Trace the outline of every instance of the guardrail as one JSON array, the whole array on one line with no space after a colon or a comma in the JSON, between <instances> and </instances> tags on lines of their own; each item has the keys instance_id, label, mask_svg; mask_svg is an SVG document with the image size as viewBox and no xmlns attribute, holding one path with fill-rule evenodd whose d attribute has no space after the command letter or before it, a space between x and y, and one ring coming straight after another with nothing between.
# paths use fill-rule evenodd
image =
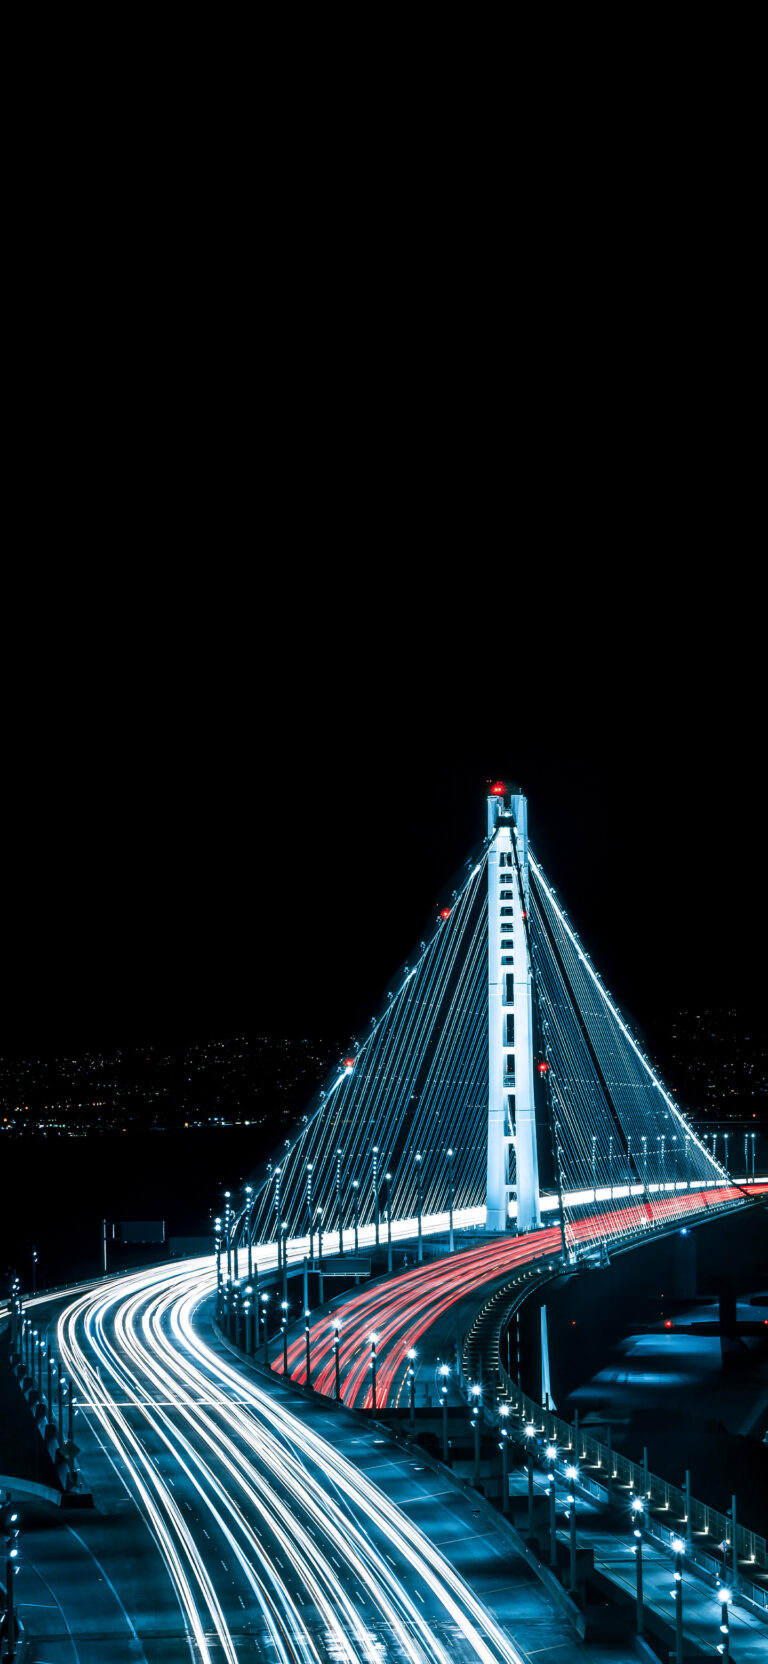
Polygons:
<instances>
[{"instance_id":1,"label":"guardrail","mask_svg":"<svg viewBox=\"0 0 768 1664\"><path fill-rule=\"evenodd\" d=\"M686 1536L686 1557L716 1577L723 1578L726 1556L733 1553L733 1519L649 1470L646 1463L637 1463L570 1423L528 1396L513 1382L500 1359L500 1374L510 1407L524 1425L535 1427L535 1435L554 1445L571 1460L585 1464L605 1478L597 1479L582 1471L579 1478L580 1487L610 1503L621 1488L645 1500L646 1533L666 1546L677 1535ZM736 1521L735 1541L736 1557L741 1564L737 1579L744 1594L764 1611L768 1611L768 1590L750 1577L749 1567L761 1572L768 1569L765 1538ZM695 1533L709 1538L713 1546L725 1545L722 1558L716 1559L701 1543L694 1540ZM650 1511L668 1512L675 1524L668 1526Z\"/></svg>"}]
</instances>

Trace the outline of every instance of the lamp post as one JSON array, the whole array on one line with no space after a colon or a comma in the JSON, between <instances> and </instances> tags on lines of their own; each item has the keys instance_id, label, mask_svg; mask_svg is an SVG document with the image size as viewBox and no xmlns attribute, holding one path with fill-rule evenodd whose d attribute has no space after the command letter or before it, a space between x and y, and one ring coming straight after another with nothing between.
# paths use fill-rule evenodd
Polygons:
<instances>
[{"instance_id":1,"label":"lamp post","mask_svg":"<svg viewBox=\"0 0 768 1664\"><path fill-rule=\"evenodd\" d=\"M717 1592L717 1598L720 1608L720 1632L722 1640L716 1649L726 1661L730 1656L730 1631L728 1610L732 1597L730 1590L722 1587Z\"/></svg>"},{"instance_id":2,"label":"lamp post","mask_svg":"<svg viewBox=\"0 0 768 1664\"><path fill-rule=\"evenodd\" d=\"M287 1334L289 1305L287 1299L281 1300L281 1308L283 1313L282 1322L284 1375L288 1374L288 1338Z\"/></svg>"},{"instance_id":3,"label":"lamp post","mask_svg":"<svg viewBox=\"0 0 768 1664\"><path fill-rule=\"evenodd\" d=\"M500 1405L499 1412L501 1420L502 1484L502 1513L507 1513L509 1509L509 1446L508 1429L506 1424L510 1413L508 1405Z\"/></svg>"},{"instance_id":4,"label":"lamp post","mask_svg":"<svg viewBox=\"0 0 768 1664\"><path fill-rule=\"evenodd\" d=\"M472 1484L476 1489L479 1485L480 1473L480 1426L478 1397L480 1392L479 1386L475 1385L470 1389L473 1399L471 1406L471 1423L474 1439L474 1464Z\"/></svg>"},{"instance_id":5,"label":"lamp post","mask_svg":"<svg viewBox=\"0 0 768 1664\"><path fill-rule=\"evenodd\" d=\"M246 1299L244 1307L246 1326L245 1344L246 1354L249 1357L253 1356L254 1348L253 1332L254 1328L254 1287L249 1283L245 1290Z\"/></svg>"},{"instance_id":6,"label":"lamp post","mask_svg":"<svg viewBox=\"0 0 768 1664\"><path fill-rule=\"evenodd\" d=\"M453 1202L453 1160L454 1152L451 1147L446 1151L448 1162L449 1206L449 1252L453 1254L454 1248Z\"/></svg>"},{"instance_id":7,"label":"lamp post","mask_svg":"<svg viewBox=\"0 0 768 1664\"><path fill-rule=\"evenodd\" d=\"M724 1165L726 1177L730 1178L729 1165L728 1144L730 1135L728 1131L723 1133L725 1150Z\"/></svg>"},{"instance_id":8,"label":"lamp post","mask_svg":"<svg viewBox=\"0 0 768 1664\"><path fill-rule=\"evenodd\" d=\"M571 1492L567 1495L570 1539L570 1576L569 1587L571 1591L575 1591L577 1587L576 1566L576 1512L575 1483L578 1478L578 1468L573 1465L568 1465L565 1471L566 1477L571 1486Z\"/></svg>"},{"instance_id":9,"label":"lamp post","mask_svg":"<svg viewBox=\"0 0 768 1664\"><path fill-rule=\"evenodd\" d=\"M263 1327L264 1361L265 1365L269 1366L268 1337L268 1304L270 1297L268 1291L261 1294L261 1315Z\"/></svg>"},{"instance_id":10,"label":"lamp post","mask_svg":"<svg viewBox=\"0 0 768 1664\"><path fill-rule=\"evenodd\" d=\"M631 1199L632 1191L631 1149L631 1136L627 1135L627 1172L628 1194L628 1199Z\"/></svg>"},{"instance_id":11,"label":"lamp post","mask_svg":"<svg viewBox=\"0 0 768 1664\"><path fill-rule=\"evenodd\" d=\"M344 1253L341 1181L341 1172L342 1150L338 1147L336 1157L336 1186L339 1240L339 1253L341 1257Z\"/></svg>"},{"instance_id":12,"label":"lamp post","mask_svg":"<svg viewBox=\"0 0 768 1664\"><path fill-rule=\"evenodd\" d=\"M249 1184L245 1186L246 1204L247 1259L247 1268L248 1282L253 1283L253 1264L252 1241L251 1225L253 1202L253 1187Z\"/></svg>"},{"instance_id":13,"label":"lamp post","mask_svg":"<svg viewBox=\"0 0 768 1664\"><path fill-rule=\"evenodd\" d=\"M37 1249L33 1246L31 1251L32 1271L32 1292L34 1296L36 1293L37 1267L39 1257Z\"/></svg>"},{"instance_id":14,"label":"lamp post","mask_svg":"<svg viewBox=\"0 0 768 1664\"><path fill-rule=\"evenodd\" d=\"M613 1145L614 1141L612 1135L609 1138L609 1176L610 1198L612 1202L614 1198L613 1169Z\"/></svg>"},{"instance_id":15,"label":"lamp post","mask_svg":"<svg viewBox=\"0 0 768 1664\"><path fill-rule=\"evenodd\" d=\"M592 1135L592 1154L591 1158L592 1172L593 1198L593 1203L596 1203L596 1135Z\"/></svg>"},{"instance_id":16,"label":"lamp post","mask_svg":"<svg viewBox=\"0 0 768 1664\"><path fill-rule=\"evenodd\" d=\"M752 1182L754 1185L756 1176L755 1161L755 1145L756 1135L754 1131L750 1133L751 1143L751 1174Z\"/></svg>"},{"instance_id":17,"label":"lamp post","mask_svg":"<svg viewBox=\"0 0 768 1664\"><path fill-rule=\"evenodd\" d=\"M691 1156L690 1143L691 1145L690 1135L686 1134L685 1139L686 1180L686 1187L689 1192L691 1188Z\"/></svg>"},{"instance_id":18,"label":"lamp post","mask_svg":"<svg viewBox=\"0 0 768 1664\"><path fill-rule=\"evenodd\" d=\"M372 1153L372 1176L374 1199L375 1244L378 1249L380 1232L378 1182L378 1161L379 1147L374 1147Z\"/></svg>"},{"instance_id":19,"label":"lamp post","mask_svg":"<svg viewBox=\"0 0 768 1664\"><path fill-rule=\"evenodd\" d=\"M281 1196L281 1170L279 1166L275 1171L275 1183L274 1202L276 1226L276 1231L278 1262L278 1269L281 1265L282 1237Z\"/></svg>"},{"instance_id":20,"label":"lamp post","mask_svg":"<svg viewBox=\"0 0 768 1664\"><path fill-rule=\"evenodd\" d=\"M306 1384L309 1389L312 1385L311 1370L310 1314L308 1310L305 1310L305 1340L306 1362Z\"/></svg>"},{"instance_id":21,"label":"lamp post","mask_svg":"<svg viewBox=\"0 0 768 1664\"><path fill-rule=\"evenodd\" d=\"M371 1334L369 1338L371 1350L370 1354L371 1364L372 1390L372 1409L375 1414L377 1410L376 1381L376 1346L377 1338L376 1334Z\"/></svg>"},{"instance_id":22,"label":"lamp post","mask_svg":"<svg viewBox=\"0 0 768 1664\"><path fill-rule=\"evenodd\" d=\"M420 1152L416 1152L415 1156L417 1183L417 1257L418 1264L423 1262L422 1219L422 1157Z\"/></svg>"},{"instance_id":23,"label":"lamp post","mask_svg":"<svg viewBox=\"0 0 768 1664\"><path fill-rule=\"evenodd\" d=\"M310 1259L314 1265L314 1224L312 1204L312 1182L313 1164L310 1160L306 1162L306 1197L308 1214Z\"/></svg>"},{"instance_id":24,"label":"lamp post","mask_svg":"<svg viewBox=\"0 0 768 1664\"><path fill-rule=\"evenodd\" d=\"M0 1655L3 1651L2 1642L3 1635L5 1639L5 1657L9 1660L16 1658L17 1622L14 1595L14 1582L18 1568L19 1552L18 1548L19 1528L19 1515L14 1505L9 1502L0 1509L0 1519L2 1523L2 1533L6 1540L6 1574L5 1578L6 1592L6 1608L0 1628Z\"/></svg>"},{"instance_id":25,"label":"lamp post","mask_svg":"<svg viewBox=\"0 0 768 1664\"><path fill-rule=\"evenodd\" d=\"M556 1496L555 1465L557 1456L557 1446L551 1442L546 1448L545 1454L550 1464L548 1494L549 1504L550 1565L551 1568L556 1568L557 1564Z\"/></svg>"},{"instance_id":26,"label":"lamp post","mask_svg":"<svg viewBox=\"0 0 768 1664\"><path fill-rule=\"evenodd\" d=\"M409 1361L409 1424L410 1430L414 1430L415 1424L415 1362L417 1354L415 1348L409 1348L406 1355Z\"/></svg>"},{"instance_id":27,"label":"lamp post","mask_svg":"<svg viewBox=\"0 0 768 1664\"><path fill-rule=\"evenodd\" d=\"M536 1429L534 1423L528 1422L524 1428L527 1448L527 1463L528 1473L527 1477L528 1499L528 1522L529 1534L533 1535L534 1523L534 1454Z\"/></svg>"},{"instance_id":28,"label":"lamp post","mask_svg":"<svg viewBox=\"0 0 768 1664\"><path fill-rule=\"evenodd\" d=\"M385 1176L387 1185L386 1200L387 1231L388 1249L388 1274L392 1275L392 1243L391 1220L391 1192L392 1176L391 1172L387 1172Z\"/></svg>"},{"instance_id":29,"label":"lamp post","mask_svg":"<svg viewBox=\"0 0 768 1664\"><path fill-rule=\"evenodd\" d=\"M643 1561L642 1557L643 1541L643 1533L645 1522L644 1504L642 1498L634 1497L630 1504L633 1522L634 1551L636 1562L636 1631L639 1636L643 1636L644 1628L643 1585Z\"/></svg>"},{"instance_id":30,"label":"lamp post","mask_svg":"<svg viewBox=\"0 0 768 1664\"><path fill-rule=\"evenodd\" d=\"M444 1363L439 1366L439 1373L441 1380L442 1426L443 1460L444 1464L448 1465L448 1378L450 1374L450 1367Z\"/></svg>"},{"instance_id":31,"label":"lamp post","mask_svg":"<svg viewBox=\"0 0 768 1664\"><path fill-rule=\"evenodd\" d=\"M232 1255L231 1232L231 1209L230 1205L231 1191L224 1191L224 1198L225 1203L224 1214L224 1226L227 1260L227 1273L230 1283L232 1279Z\"/></svg>"},{"instance_id":32,"label":"lamp post","mask_svg":"<svg viewBox=\"0 0 768 1664\"><path fill-rule=\"evenodd\" d=\"M318 1237L318 1260L322 1262L323 1252L322 1221L323 1217L323 1207L319 1205L316 1209L316 1214Z\"/></svg>"},{"instance_id":33,"label":"lamp post","mask_svg":"<svg viewBox=\"0 0 768 1664\"><path fill-rule=\"evenodd\" d=\"M674 1585L673 1595L675 1602L676 1645L676 1664L684 1664L683 1641L683 1584L682 1573L683 1557L685 1550L685 1541L679 1537L672 1537L671 1548L675 1556Z\"/></svg>"},{"instance_id":34,"label":"lamp post","mask_svg":"<svg viewBox=\"0 0 768 1664\"><path fill-rule=\"evenodd\" d=\"M221 1254L222 1250L221 1236L222 1222L219 1215L214 1220L214 1243L216 1258L217 1284L217 1291L220 1291L222 1278Z\"/></svg>"},{"instance_id":35,"label":"lamp post","mask_svg":"<svg viewBox=\"0 0 768 1664\"><path fill-rule=\"evenodd\" d=\"M334 1333L333 1347L334 1351L335 1375L335 1396L337 1403L341 1398L340 1371L340 1319L334 1318L332 1326Z\"/></svg>"},{"instance_id":36,"label":"lamp post","mask_svg":"<svg viewBox=\"0 0 768 1664\"><path fill-rule=\"evenodd\" d=\"M354 1232L355 1254L357 1255L359 1251L358 1214L359 1198L359 1181L355 1179L352 1182L354 1217Z\"/></svg>"}]
</instances>

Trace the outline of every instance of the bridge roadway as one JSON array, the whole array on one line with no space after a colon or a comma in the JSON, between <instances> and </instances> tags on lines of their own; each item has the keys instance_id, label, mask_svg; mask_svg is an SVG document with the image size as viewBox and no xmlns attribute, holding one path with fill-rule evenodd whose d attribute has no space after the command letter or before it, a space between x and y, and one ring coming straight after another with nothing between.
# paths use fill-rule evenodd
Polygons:
<instances>
[{"instance_id":1,"label":"bridge roadway","mask_svg":"<svg viewBox=\"0 0 768 1664\"><path fill-rule=\"evenodd\" d=\"M361 1409L373 1408L371 1336L376 1336L376 1409L400 1408L408 1403L409 1350L449 1359L457 1329L456 1309L472 1297L478 1305L484 1291L539 1261L556 1257L560 1251L560 1228L553 1226L522 1236L495 1237L468 1251L414 1267L339 1298L309 1316L312 1387L327 1396L335 1396L334 1319L339 1323L339 1361L341 1396L345 1404ZM710 1206L738 1201L744 1191L734 1188L680 1194L667 1202L667 1222L673 1229ZM307 1384L305 1327L303 1322L289 1329L288 1371L295 1383ZM572 1229L583 1245L604 1240L605 1213L581 1219ZM614 1228L642 1227L645 1217L641 1203L626 1203L614 1208ZM284 1355L281 1340L270 1345L272 1370L283 1371ZM663 1227L664 1200L657 1202L655 1223ZM449 1402L459 1402L455 1381L449 1381Z\"/></svg>"},{"instance_id":2,"label":"bridge roadway","mask_svg":"<svg viewBox=\"0 0 768 1664\"><path fill-rule=\"evenodd\" d=\"M79 1461L96 1494L96 1511L71 1514L54 1527L24 1510L23 1556L17 1599L36 1637L29 1664L174 1664L182 1658L216 1664L253 1657L316 1664L325 1659L376 1662L477 1659L512 1663L534 1652L543 1664L551 1647L570 1652L569 1630L506 1554L502 1568L483 1528L419 1474L419 1463L394 1460L356 1426L342 1430L343 1412L316 1398L311 1411L285 1396L292 1389L236 1363L206 1326L205 1303L215 1284L214 1263L208 1258L112 1278L53 1303L49 1295L30 1303L38 1320L51 1311L50 1334L77 1389ZM600 1655L609 1664L626 1652L611 1648ZM146 1527L161 1553L147 1554ZM411 1275L446 1271L440 1262ZM263 1270L274 1253L261 1252Z\"/></svg>"},{"instance_id":3,"label":"bridge roadway","mask_svg":"<svg viewBox=\"0 0 768 1664\"><path fill-rule=\"evenodd\" d=\"M241 1366L206 1328L205 1303L216 1280L209 1260L138 1272L83 1291L54 1320L63 1367L77 1383L79 1462L95 1493L97 1512L67 1513L60 1525L24 1524L18 1601L35 1636L33 1664L175 1664L178 1660L233 1664L246 1658L376 1664L445 1664L478 1658L485 1664L518 1664L527 1654L512 1638L518 1592L519 1624L538 1656L568 1643L569 1625L553 1611L522 1561L511 1573L508 1556L492 1555L468 1505L447 1510L427 1469L414 1460L388 1463L391 1496L369 1476L383 1466L374 1431L364 1438L354 1417L342 1428L337 1411L318 1399L311 1414L276 1381ZM456 1557L480 1585L479 1594L430 1536L455 1540ZM160 1559L147 1552L146 1525L160 1551Z\"/></svg>"}]
</instances>

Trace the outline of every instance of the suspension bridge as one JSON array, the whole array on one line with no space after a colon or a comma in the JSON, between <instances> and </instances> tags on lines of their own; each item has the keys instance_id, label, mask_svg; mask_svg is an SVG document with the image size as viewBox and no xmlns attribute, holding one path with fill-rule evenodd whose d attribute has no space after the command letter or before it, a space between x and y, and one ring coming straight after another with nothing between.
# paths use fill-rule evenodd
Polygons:
<instances>
[{"instance_id":1,"label":"suspension bridge","mask_svg":"<svg viewBox=\"0 0 768 1664\"><path fill-rule=\"evenodd\" d=\"M546 1224L557 1228L563 1258L663 1231L680 1215L690 1219L698 1198L704 1211L737 1206L744 1199L667 1088L605 984L529 842L526 797L498 780L487 794L487 831L481 848L467 861L463 880L436 911L433 929L398 973L366 1035L352 1045L284 1146L237 1207L229 1199L218 1231L230 1258L240 1244L274 1245L280 1263L287 1243L310 1254L336 1244L343 1254L371 1232L378 1245L384 1220L421 1241L425 1229L457 1220L498 1236L530 1234Z\"/></svg>"}]
</instances>

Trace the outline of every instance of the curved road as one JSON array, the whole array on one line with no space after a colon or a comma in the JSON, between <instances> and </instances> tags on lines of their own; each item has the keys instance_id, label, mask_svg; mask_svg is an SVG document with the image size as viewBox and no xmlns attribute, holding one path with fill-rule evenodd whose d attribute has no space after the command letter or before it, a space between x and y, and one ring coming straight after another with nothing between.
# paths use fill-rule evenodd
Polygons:
<instances>
[{"instance_id":1,"label":"curved road","mask_svg":"<svg viewBox=\"0 0 768 1664\"><path fill-rule=\"evenodd\" d=\"M276 1398L206 1345L194 1328L195 1310L214 1286L210 1262L168 1270L152 1269L84 1293L59 1318L58 1337L63 1366L75 1380L81 1408L97 1424L100 1438L127 1481L162 1555L185 1618L191 1658L204 1664L235 1664L246 1657L377 1664L387 1658L439 1664L468 1659L519 1664L521 1654L501 1627L437 1549L369 1479Z\"/></svg>"}]
</instances>

